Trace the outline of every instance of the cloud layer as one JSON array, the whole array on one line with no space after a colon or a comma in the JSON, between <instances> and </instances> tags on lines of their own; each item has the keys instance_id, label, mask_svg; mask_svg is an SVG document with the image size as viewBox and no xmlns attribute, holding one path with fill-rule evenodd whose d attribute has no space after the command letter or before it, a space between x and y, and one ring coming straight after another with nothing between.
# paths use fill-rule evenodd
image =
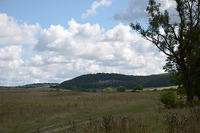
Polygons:
<instances>
[{"instance_id":1,"label":"cloud layer","mask_svg":"<svg viewBox=\"0 0 200 133\"><path fill-rule=\"evenodd\" d=\"M91 24L89 23L81 24L72 19L68 22L68 26L64 27L61 25L52 25L46 29L41 29L39 24L31 25L18 23L15 19L4 14L0 14L0 27L2 26L6 27L5 30L0 32L0 41L2 45L0 48L0 85L14 85L41 82L61 82L65 80L82 74L102 72L113 73L120 73L132 75L142 75L159 73L163 73L162 67L163 67L166 56L159 52L152 44L145 40L139 35L131 30L131 28L121 23L117 25L112 29L106 30L98 24ZM32 44L27 46L22 44ZM11 38L16 36L16 39ZM35 37L37 34L38 38ZM8 32L10 28L10 32Z\"/></svg>"},{"instance_id":2,"label":"cloud layer","mask_svg":"<svg viewBox=\"0 0 200 133\"><path fill-rule=\"evenodd\" d=\"M131 23L129 22L144 21L148 22L148 15L146 11L146 8L148 4L148 0L129 0L129 2L128 7L124 10L120 12L115 14L114 17L115 20L126 23L126 22ZM175 4L174 0L156 0L157 3L161 3L161 10L168 10L170 14L176 16L175 14L176 14L175 8L176 4ZM177 18L173 18L171 19L176 19L177 22Z\"/></svg>"},{"instance_id":3,"label":"cloud layer","mask_svg":"<svg viewBox=\"0 0 200 133\"><path fill-rule=\"evenodd\" d=\"M39 31L42 28L38 25L40 24L31 25L24 23L23 24L17 23L19 22L12 17L6 15L8 14L0 14L0 30L1 28L0 35L0 45L2 44L6 45L7 44L36 44L37 42L37 38L36 40L35 36Z\"/></svg>"},{"instance_id":4,"label":"cloud layer","mask_svg":"<svg viewBox=\"0 0 200 133\"><path fill-rule=\"evenodd\" d=\"M79 24L73 19L68 22L68 27L67 29L59 25L55 26L51 26L49 29L45 29L42 33L41 38L40 38L36 47L37 50L43 52L47 51L59 56L59 60L63 60L64 62L72 60L82 60L91 61L99 65L100 64L105 67L122 67L126 70L134 68L145 68L147 64L149 57L153 58L156 54L160 55L156 48L147 41L141 38L138 34L131 32L131 28L122 24L117 25L112 29L106 31L102 28L98 24L92 25L88 23L84 24ZM94 70L90 72L95 72ZM62 59L60 56L63 56ZM146 74L145 73L140 74Z\"/></svg>"}]
</instances>

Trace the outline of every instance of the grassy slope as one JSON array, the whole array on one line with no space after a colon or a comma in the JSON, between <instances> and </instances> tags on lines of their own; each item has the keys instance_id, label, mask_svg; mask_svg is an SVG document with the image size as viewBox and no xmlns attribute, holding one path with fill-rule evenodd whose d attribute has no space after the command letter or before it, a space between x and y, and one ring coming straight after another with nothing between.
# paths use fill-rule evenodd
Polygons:
<instances>
[{"instance_id":1,"label":"grassy slope","mask_svg":"<svg viewBox=\"0 0 200 133\"><path fill-rule=\"evenodd\" d=\"M0 91L0 132L8 132L12 133L34 131L38 129L42 131L47 131L56 128L60 127L67 126L69 120L74 120L80 122L87 121L89 117L93 117L98 119L104 116L108 115L112 115L116 117L128 115L131 115L139 121L143 121L148 124L148 132L161 132L163 125L162 126L163 117L169 110L163 109L157 99L160 93L161 92L151 92L129 93L83 93L70 91L60 92L38 91L20 91L14 90L12 91ZM181 112L188 112L189 109L182 109ZM180 111L178 109L173 111Z\"/></svg>"}]
</instances>

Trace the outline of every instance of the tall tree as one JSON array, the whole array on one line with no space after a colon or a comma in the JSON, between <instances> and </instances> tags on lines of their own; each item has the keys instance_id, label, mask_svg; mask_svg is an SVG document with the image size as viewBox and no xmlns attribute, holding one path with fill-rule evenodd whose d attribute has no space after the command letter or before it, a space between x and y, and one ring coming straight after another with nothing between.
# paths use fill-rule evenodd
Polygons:
<instances>
[{"instance_id":1,"label":"tall tree","mask_svg":"<svg viewBox=\"0 0 200 133\"><path fill-rule=\"evenodd\" d=\"M140 23L130 23L131 28L139 33L146 39L153 43L160 51L167 55L167 62L165 67L164 67L167 71L172 72L177 72L183 77L182 81L187 93L187 100L190 101L194 99L194 92L195 94L194 88L197 81L197 74L200 73L200 0L174 0L176 4L176 10L177 16L180 20L178 22L174 22L170 21L170 16L168 10L162 11L161 8L161 4L157 4L154 0L149 0L149 4L146 9L148 13L149 17L149 25L147 28L143 28Z\"/></svg>"}]
</instances>

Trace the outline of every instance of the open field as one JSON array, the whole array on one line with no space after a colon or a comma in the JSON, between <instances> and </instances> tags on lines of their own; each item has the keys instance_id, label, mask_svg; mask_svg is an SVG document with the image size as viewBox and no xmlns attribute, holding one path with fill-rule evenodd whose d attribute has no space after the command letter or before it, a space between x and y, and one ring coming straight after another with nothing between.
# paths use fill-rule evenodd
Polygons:
<instances>
[{"instance_id":1,"label":"open field","mask_svg":"<svg viewBox=\"0 0 200 133\"><path fill-rule=\"evenodd\" d=\"M127 123L126 128L131 126L130 122L134 120L134 122L137 127L134 126L135 132L142 132L153 133L168 132L165 129L165 125L163 121L165 120L165 116L170 112L177 112L180 114L186 115L190 112L191 108L177 109L171 109L173 110L164 109L158 99L160 95L161 91L153 91L134 93L129 92L121 93L114 92L112 93L86 93L69 91L57 92L46 90L37 89L39 90L0 90L0 132L5 133L20 133L25 132L29 133L40 132L59 132L63 133L70 132L106 132L117 132L101 129L100 125L107 122L108 125L112 123L112 126L116 128L122 126L121 123ZM99 125L91 125L95 123L102 123ZM87 130L83 127L92 128ZM119 129L118 132L124 132Z\"/></svg>"},{"instance_id":2,"label":"open field","mask_svg":"<svg viewBox=\"0 0 200 133\"><path fill-rule=\"evenodd\" d=\"M145 88L145 90L155 91L159 91L173 89L177 89L178 86L167 86L169 87L164 87L150 88Z\"/></svg>"}]
</instances>

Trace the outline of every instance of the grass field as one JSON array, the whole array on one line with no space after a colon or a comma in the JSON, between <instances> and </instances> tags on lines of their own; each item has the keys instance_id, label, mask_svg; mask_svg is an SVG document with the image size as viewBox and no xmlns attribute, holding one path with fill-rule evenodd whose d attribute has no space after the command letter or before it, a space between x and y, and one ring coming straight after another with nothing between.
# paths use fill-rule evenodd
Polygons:
<instances>
[{"instance_id":1,"label":"grass field","mask_svg":"<svg viewBox=\"0 0 200 133\"><path fill-rule=\"evenodd\" d=\"M82 132L117 133L125 133L144 132L151 133L170 132L166 126L170 126L170 124L166 124L169 116L169 119L173 113L178 112L177 118L182 120L182 116L188 117L192 116L190 112L191 108L177 109L165 109L158 100L161 92L157 91L138 92L134 93L130 92L120 93L115 92L109 93L86 93L69 91L55 92L47 90L0 90L0 133L20 133L25 132L29 133L40 132L59 132L63 133ZM197 127L190 127L195 128L193 132L200 131ZM198 109L196 114L198 115L200 111Z\"/></svg>"}]
</instances>

